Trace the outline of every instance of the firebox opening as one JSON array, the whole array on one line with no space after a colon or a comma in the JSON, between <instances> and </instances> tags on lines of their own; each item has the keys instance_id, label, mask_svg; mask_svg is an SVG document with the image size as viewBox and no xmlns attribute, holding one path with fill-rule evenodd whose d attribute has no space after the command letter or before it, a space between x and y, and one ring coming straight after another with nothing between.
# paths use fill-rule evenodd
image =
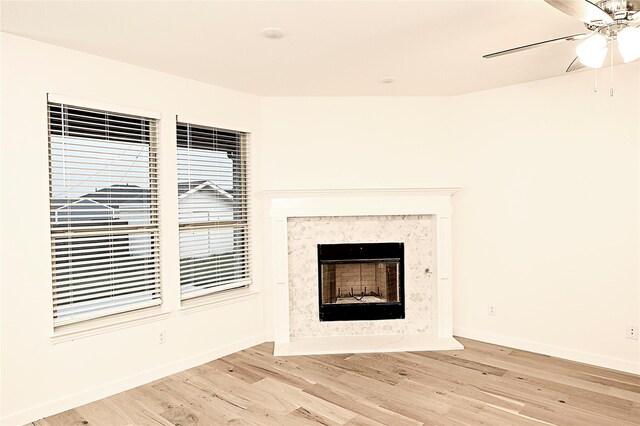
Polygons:
<instances>
[{"instance_id":1,"label":"firebox opening","mask_svg":"<svg viewBox=\"0 0 640 426\"><path fill-rule=\"evenodd\" d=\"M358 243L356 244L318 244L320 321L395 319L404 318L404 243Z\"/></svg>"}]
</instances>

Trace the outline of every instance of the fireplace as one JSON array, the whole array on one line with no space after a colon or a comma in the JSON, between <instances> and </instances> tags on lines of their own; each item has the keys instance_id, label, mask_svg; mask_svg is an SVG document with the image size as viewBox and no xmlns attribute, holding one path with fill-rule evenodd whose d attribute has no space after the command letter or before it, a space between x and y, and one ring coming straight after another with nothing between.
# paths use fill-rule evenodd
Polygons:
<instances>
[{"instance_id":1,"label":"fireplace","mask_svg":"<svg viewBox=\"0 0 640 426\"><path fill-rule=\"evenodd\" d=\"M451 225L452 196L456 189L406 189L265 191L265 214L270 217L265 244L270 250L265 250L268 282L273 284L273 324L274 354L278 356L462 349L462 345L454 339L452 326ZM340 309L345 304L321 303L322 261L341 260L327 253L317 244L368 243L375 241L403 243L401 252L376 258L403 260L398 265L399 302L387 302L400 310L399 318L391 320L366 320L328 321L326 311L333 308ZM319 310L325 311L321 322ZM351 260L362 257L350 256Z\"/></svg>"},{"instance_id":2,"label":"fireplace","mask_svg":"<svg viewBox=\"0 0 640 426\"><path fill-rule=\"evenodd\" d=\"M398 242L386 243L318 244L319 317L320 321L388 320L388 319L405 319L404 275L404 244Z\"/></svg>"}]
</instances>

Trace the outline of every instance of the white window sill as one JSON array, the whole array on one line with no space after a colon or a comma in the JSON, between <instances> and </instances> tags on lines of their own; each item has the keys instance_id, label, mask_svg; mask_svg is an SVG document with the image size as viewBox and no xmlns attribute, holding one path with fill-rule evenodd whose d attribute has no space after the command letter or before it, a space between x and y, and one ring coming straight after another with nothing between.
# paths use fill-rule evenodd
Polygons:
<instances>
[{"instance_id":1,"label":"white window sill","mask_svg":"<svg viewBox=\"0 0 640 426\"><path fill-rule=\"evenodd\" d=\"M52 343L57 344L76 340L157 321L165 320L173 312L158 306L137 311L91 320L81 323L62 326L55 330L50 337ZM261 293L250 286L243 288L235 289L183 301L179 313L185 315L226 305L243 302L257 297Z\"/></svg>"},{"instance_id":2,"label":"white window sill","mask_svg":"<svg viewBox=\"0 0 640 426\"><path fill-rule=\"evenodd\" d=\"M219 293L215 293L208 295L182 301L180 312L182 314L188 314L230 304L239 303L256 298L261 293L253 288L253 286L249 286L247 287L223 291Z\"/></svg>"},{"instance_id":3,"label":"white window sill","mask_svg":"<svg viewBox=\"0 0 640 426\"><path fill-rule=\"evenodd\" d=\"M136 312L136 311L88 321L83 323L63 326L55 330L51 336L51 340L53 344L71 341L135 326L147 323L166 319L169 315L170 311L164 310L160 307L151 307Z\"/></svg>"}]
</instances>

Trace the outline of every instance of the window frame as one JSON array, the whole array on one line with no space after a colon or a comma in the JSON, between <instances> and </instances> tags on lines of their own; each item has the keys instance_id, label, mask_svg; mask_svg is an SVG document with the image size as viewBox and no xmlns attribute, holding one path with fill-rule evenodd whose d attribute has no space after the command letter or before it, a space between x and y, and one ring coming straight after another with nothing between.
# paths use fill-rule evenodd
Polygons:
<instances>
[{"instance_id":1,"label":"window frame","mask_svg":"<svg viewBox=\"0 0 640 426\"><path fill-rule=\"evenodd\" d=\"M181 179L178 162L179 136L179 126L184 125L241 134L240 147L241 180L243 184L242 194L244 203L240 209L245 214L245 218L232 221L244 226L245 237L241 240L245 247L245 256L244 265L245 277L237 281L193 291L186 297L182 290L183 282L179 280L179 295L181 307L198 310L210 304L224 304L228 301L232 301L257 294L254 287L253 243L252 234L253 228L251 182L251 150L252 130L242 126L225 124L184 116L176 116L175 128L176 140L176 186L180 185ZM180 247L181 238L180 234L181 230L196 229L212 229L214 225L206 225L216 221L190 224L182 224L178 219L178 246ZM182 259L179 248L178 256L179 266ZM181 214L180 207L178 204L178 218Z\"/></svg>"},{"instance_id":2,"label":"window frame","mask_svg":"<svg viewBox=\"0 0 640 426\"><path fill-rule=\"evenodd\" d=\"M161 263L160 222L161 210L159 201L160 195L159 171L160 167L158 152L160 141L159 135L162 115L158 112L61 95L48 93L45 106L47 133L47 151L49 186L48 196L49 214L48 226L51 251L50 262L51 283L50 288L52 338L54 342L69 340L87 335L91 335L111 329L118 328L124 324L131 324L148 321L155 318L159 319L169 313L163 305L163 286L161 274ZM157 297L152 297L150 302L144 301L123 306L100 308L95 315L78 315L67 320L56 321L56 304L54 296L56 271L56 262L54 222L52 215L54 198L53 189L52 139L59 136L52 134L51 116L51 104L57 105L63 113L65 107L89 110L119 116L131 116L149 121L149 149L148 153L149 179L149 200L150 223L146 227L150 236L153 268L153 283ZM126 227L120 230L122 236L128 235ZM76 231L78 236L82 236L84 230ZM127 225L132 229L141 226L137 225ZM94 138L108 143L108 139ZM89 229L84 233L91 233Z\"/></svg>"}]
</instances>

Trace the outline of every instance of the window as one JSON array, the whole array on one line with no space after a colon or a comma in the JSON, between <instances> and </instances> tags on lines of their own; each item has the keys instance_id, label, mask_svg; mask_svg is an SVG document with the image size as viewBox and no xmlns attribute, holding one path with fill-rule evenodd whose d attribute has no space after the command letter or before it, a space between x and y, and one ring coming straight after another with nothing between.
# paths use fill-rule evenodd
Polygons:
<instances>
[{"instance_id":1,"label":"window","mask_svg":"<svg viewBox=\"0 0 640 426\"><path fill-rule=\"evenodd\" d=\"M247 163L248 133L181 123L177 123L178 194L180 239L180 271L182 300L227 289L245 286L250 283L248 182Z\"/></svg>"},{"instance_id":2,"label":"window","mask_svg":"<svg viewBox=\"0 0 640 426\"><path fill-rule=\"evenodd\" d=\"M156 158L156 123L155 119L48 102L50 182L50 216L52 247L53 287L53 309L54 327L160 304L161 298L159 281L157 177Z\"/></svg>"}]
</instances>

